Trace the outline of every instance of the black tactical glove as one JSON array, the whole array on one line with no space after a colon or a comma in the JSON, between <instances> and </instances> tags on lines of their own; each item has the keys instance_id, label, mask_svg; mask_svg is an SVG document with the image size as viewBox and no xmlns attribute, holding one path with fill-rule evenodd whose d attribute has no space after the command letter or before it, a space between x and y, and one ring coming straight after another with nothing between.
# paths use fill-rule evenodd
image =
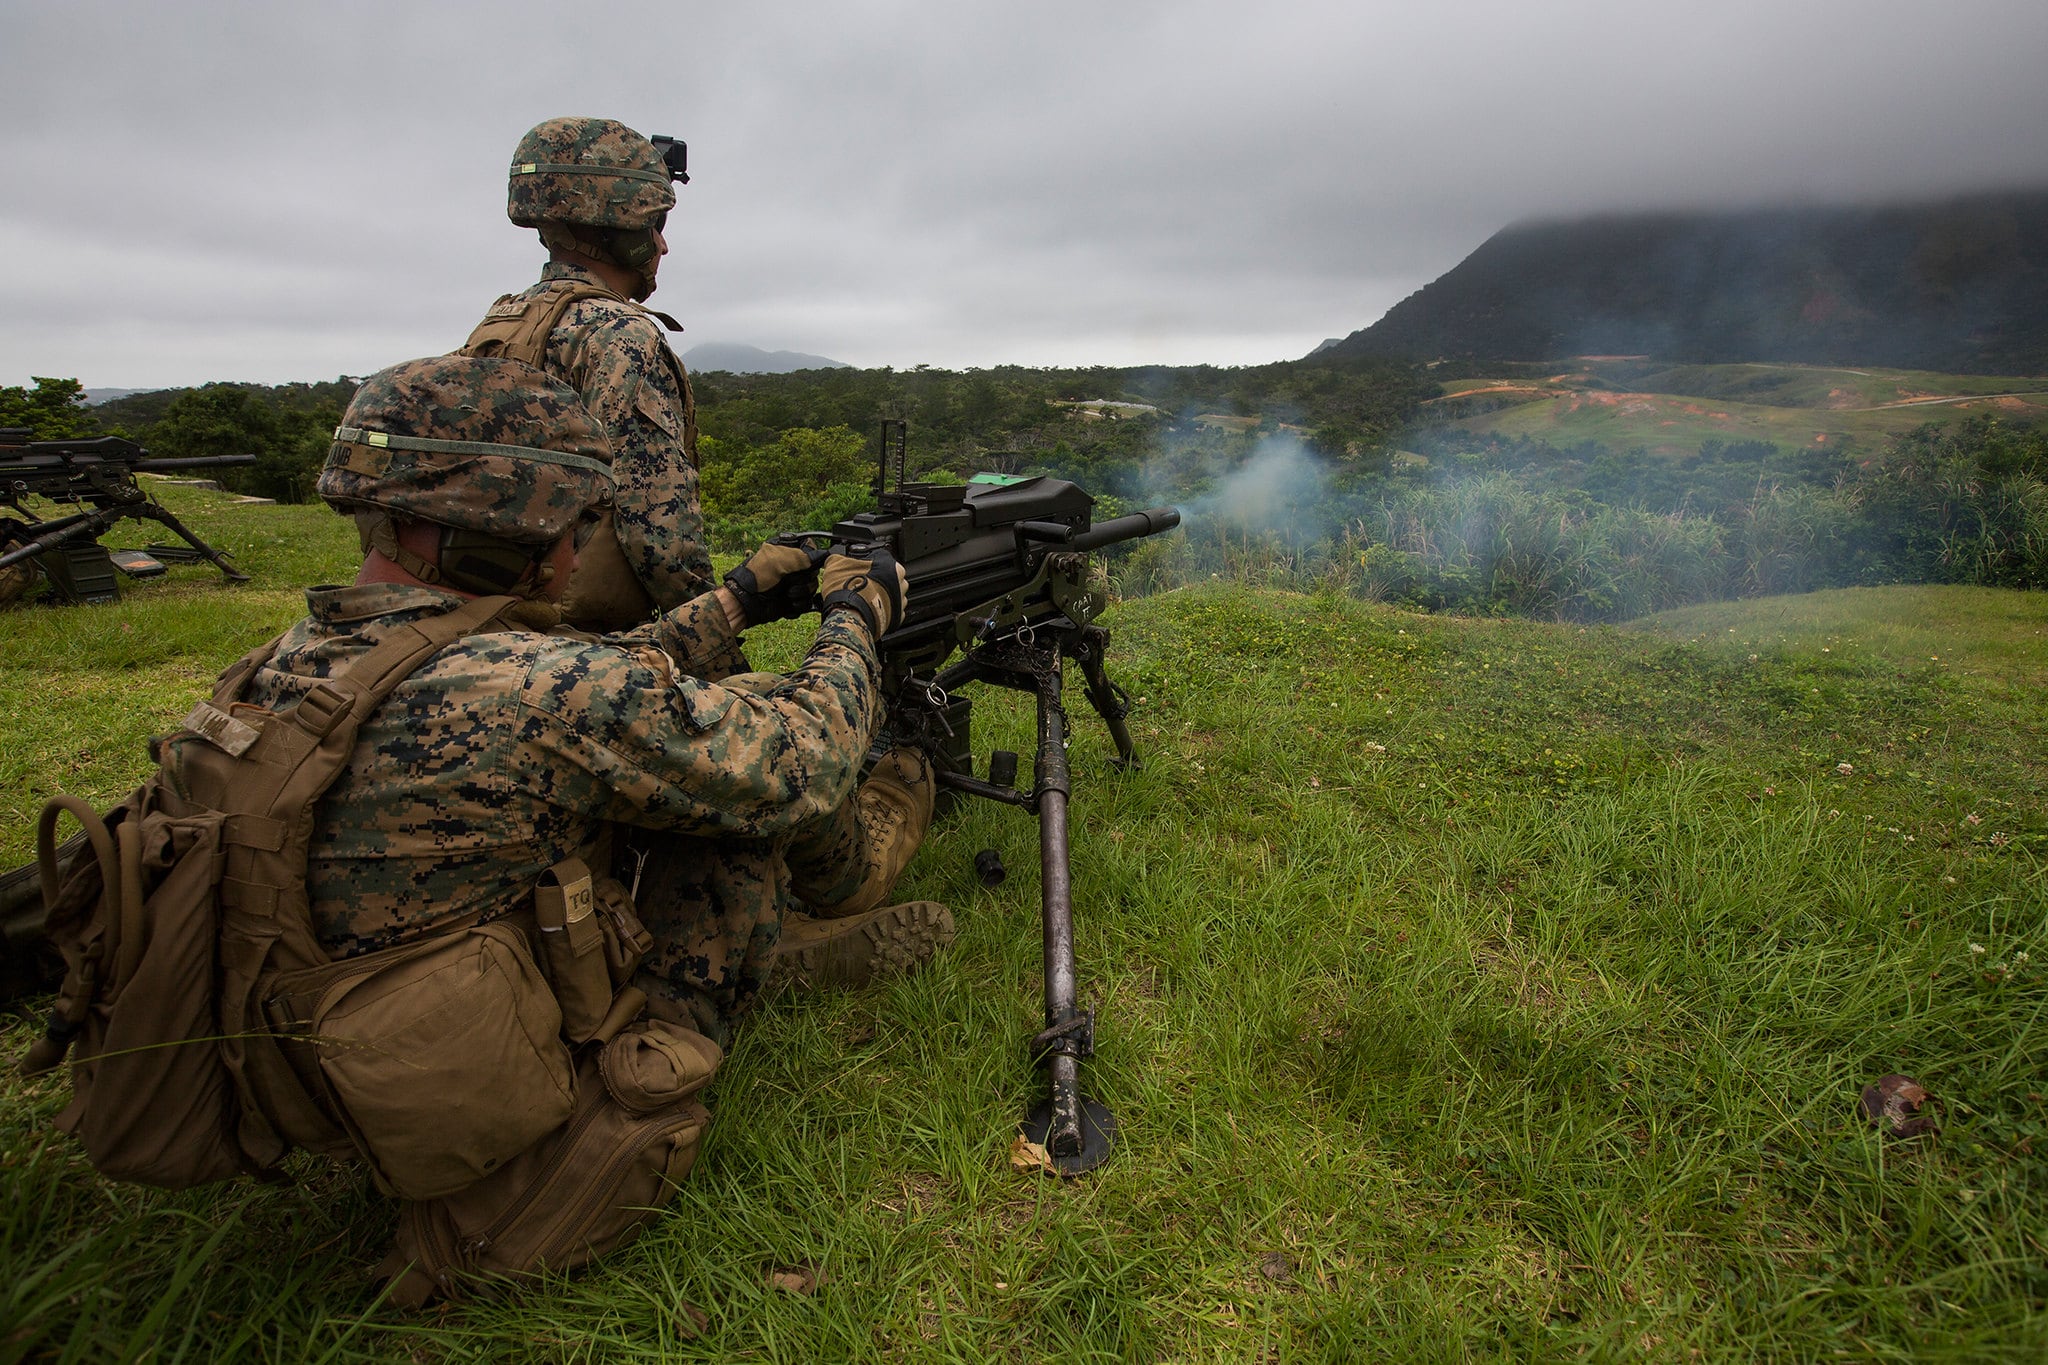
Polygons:
<instances>
[{"instance_id":1,"label":"black tactical glove","mask_svg":"<svg viewBox=\"0 0 2048 1365\"><path fill-rule=\"evenodd\" d=\"M748 626L798 617L818 608L819 566L825 561L825 550L800 544L764 543L745 561L726 574L723 582L739 601Z\"/></svg>"},{"instance_id":2,"label":"black tactical glove","mask_svg":"<svg viewBox=\"0 0 2048 1365\"><path fill-rule=\"evenodd\" d=\"M908 593L907 574L887 550L877 547L863 557L832 555L823 563L818 582L824 611L840 605L852 606L861 613L876 641L902 620Z\"/></svg>"}]
</instances>

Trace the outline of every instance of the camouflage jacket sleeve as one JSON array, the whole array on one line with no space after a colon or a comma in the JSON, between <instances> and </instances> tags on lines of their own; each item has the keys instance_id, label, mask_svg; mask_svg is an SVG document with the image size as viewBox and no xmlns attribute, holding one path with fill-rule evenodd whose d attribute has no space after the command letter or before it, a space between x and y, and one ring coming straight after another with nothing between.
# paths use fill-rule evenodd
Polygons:
<instances>
[{"instance_id":1,"label":"camouflage jacket sleeve","mask_svg":"<svg viewBox=\"0 0 2048 1365\"><path fill-rule=\"evenodd\" d=\"M682 674L717 680L748 669L743 650L744 638L734 627L714 590L700 595L634 629L601 637L610 645L630 649L652 646L668 657Z\"/></svg>"},{"instance_id":2,"label":"camouflage jacket sleeve","mask_svg":"<svg viewBox=\"0 0 2048 1365\"><path fill-rule=\"evenodd\" d=\"M621 823L702 835L773 836L834 809L851 794L880 717L879 661L864 624L844 610L828 614L803 665L765 692L739 691L696 678L661 648L662 625L652 627L653 639L615 635L603 646L565 648L537 658L519 697L521 740L515 755L515 779L546 799Z\"/></svg>"},{"instance_id":3,"label":"camouflage jacket sleeve","mask_svg":"<svg viewBox=\"0 0 2048 1365\"><path fill-rule=\"evenodd\" d=\"M559 368L578 384L586 406L605 427L613 442L614 526L626 561L659 608L668 610L715 586L699 503L689 399L662 352L668 346L654 320L608 301L586 300L573 306L550 344L563 346Z\"/></svg>"}]
</instances>

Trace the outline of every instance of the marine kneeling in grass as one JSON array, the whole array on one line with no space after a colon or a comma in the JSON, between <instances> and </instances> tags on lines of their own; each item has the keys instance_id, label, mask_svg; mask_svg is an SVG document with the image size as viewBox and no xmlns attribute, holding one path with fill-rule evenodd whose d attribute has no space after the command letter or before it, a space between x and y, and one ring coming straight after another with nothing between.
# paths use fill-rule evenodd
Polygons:
<instances>
[{"instance_id":1,"label":"marine kneeling in grass","mask_svg":"<svg viewBox=\"0 0 2048 1365\"><path fill-rule=\"evenodd\" d=\"M517 361L450 357L401 364L366 380L346 414L319 482L320 496L359 523L366 555L354 585L309 589L307 618L234 668L160 751L162 773L96 832L100 868L72 873L51 924L74 969L59 1007L79 1045L68 1123L106 1173L176 1185L273 1167L293 1146L367 1162L381 1187L408 1200L388 1273L396 1301L416 1304L485 1276L574 1267L631 1235L687 1173L709 1116L695 1100L723 1055L715 1038L786 961L809 981L856 981L921 964L953 935L946 908L924 901L817 919L786 941L791 842L831 845L856 825L846 814L881 716L877 640L901 614L905 582L896 564L765 546L722 586L627 632L600 638L551 633L583 530L598 524L610 493L607 439L570 389ZM121 923L156 912L184 871L176 828L219 823L218 940L176 962L168 918L139 950ZM114 1077L145 1027L164 1037L171 997L211 994L219 1033L191 1024L168 1059L211 1057L186 1083L183 1131L136 1084L163 1085L165 1068ZM692 663L728 652L746 625L822 610L817 637L797 671L707 683ZM686 856L716 848L724 896L641 896L608 874L629 831L673 836L662 886L687 884ZM862 863L838 903L879 894L874 869ZM161 990L183 961L188 989Z\"/></svg>"}]
</instances>

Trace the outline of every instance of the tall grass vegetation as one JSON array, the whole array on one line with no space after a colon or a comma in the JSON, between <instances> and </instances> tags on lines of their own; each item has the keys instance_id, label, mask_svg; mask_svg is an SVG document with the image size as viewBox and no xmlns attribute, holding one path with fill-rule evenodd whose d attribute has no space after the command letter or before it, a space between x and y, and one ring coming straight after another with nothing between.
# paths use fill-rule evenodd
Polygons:
<instances>
[{"instance_id":1,"label":"tall grass vegetation","mask_svg":"<svg viewBox=\"0 0 2048 1365\"><path fill-rule=\"evenodd\" d=\"M633 1246L581 1276L408 1319L381 1307L367 1281L394 1218L359 1172L294 1160L285 1181L170 1194L102 1183L51 1123L67 1097L62 1077L0 1082L0 1359L496 1360L1781 1358L2036 1360L2048 1352L2048 596L1968 584L1874 587L1700 604L1615 627L1571 622L1682 601L1747 562L1732 530L1691 515L1557 507L1508 479L1383 493L1323 540L1200 528L1118 561L1112 669L1132 694L1144 768L1120 773L1101 728L1076 711L1074 861L1082 989L1103 1020L1086 1081L1120 1116L1121 1148L1099 1173L1069 1184L1014 1170L1005 1152L1038 1083L1020 1044L1039 1024L1036 830L1014 811L983 805L936 829L901 890L954 906L960 942L921 976L854 994L777 997L745 1024L711 1097L718 1113L703 1159L671 1210ZM143 774L142 736L171 727L215 670L299 613L288 584L345 578L353 529L315 508L246 506L170 488L174 509L258 574L245 588L188 567L110 607L0 615L0 865L25 857L33 808L60 786L109 803ZM1900 1141L1861 1115L1859 1089L1894 1071L1931 1091L1940 1133ZM1030 747L1026 702L996 693L977 707L978 746ZM1514 601L1545 621L1397 609L1421 584L1450 604ZM800 623L756 635L757 664L786 666L804 640ZM46 1001L7 1016L0 1049L20 1051ZM971 858L998 848L1011 876L985 889Z\"/></svg>"}]
</instances>

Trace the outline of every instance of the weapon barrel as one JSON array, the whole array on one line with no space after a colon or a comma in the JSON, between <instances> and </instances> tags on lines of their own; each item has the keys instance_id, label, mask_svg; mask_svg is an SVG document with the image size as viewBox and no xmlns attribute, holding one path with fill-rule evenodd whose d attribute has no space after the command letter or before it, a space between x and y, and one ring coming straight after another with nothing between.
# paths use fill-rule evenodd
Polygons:
<instances>
[{"instance_id":1,"label":"weapon barrel","mask_svg":"<svg viewBox=\"0 0 2048 1365\"><path fill-rule=\"evenodd\" d=\"M170 457L143 459L134 462L133 469L153 472L190 469L251 465L255 463L257 458L254 454L236 454L236 455L202 456L183 458Z\"/></svg>"},{"instance_id":2,"label":"weapon barrel","mask_svg":"<svg viewBox=\"0 0 2048 1365\"><path fill-rule=\"evenodd\" d=\"M1177 527L1182 519L1178 508L1162 507L1134 513L1095 525L1092 529L1076 536L1066 543L1066 548L1081 551L1088 551L1121 541L1153 535Z\"/></svg>"}]
</instances>

